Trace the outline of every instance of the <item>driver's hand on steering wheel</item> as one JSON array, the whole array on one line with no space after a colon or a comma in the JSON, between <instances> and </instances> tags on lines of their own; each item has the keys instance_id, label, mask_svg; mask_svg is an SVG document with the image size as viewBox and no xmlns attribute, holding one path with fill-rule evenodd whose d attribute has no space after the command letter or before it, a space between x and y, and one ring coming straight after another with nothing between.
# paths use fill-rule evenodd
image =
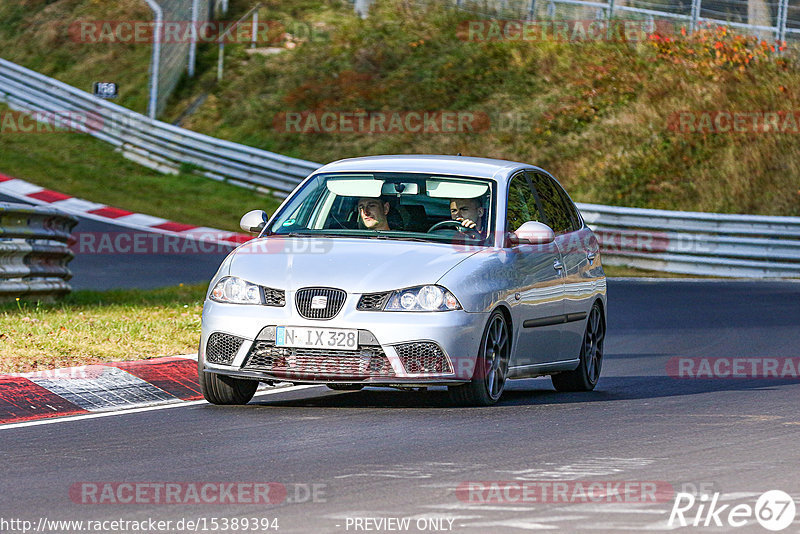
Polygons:
<instances>
[{"instance_id":1,"label":"driver's hand on steering wheel","mask_svg":"<svg viewBox=\"0 0 800 534\"><path fill-rule=\"evenodd\" d=\"M459 222L460 222L461 226L467 228L472 229L476 229L477 224L473 221L469 219L459 218L454 219Z\"/></svg>"}]
</instances>

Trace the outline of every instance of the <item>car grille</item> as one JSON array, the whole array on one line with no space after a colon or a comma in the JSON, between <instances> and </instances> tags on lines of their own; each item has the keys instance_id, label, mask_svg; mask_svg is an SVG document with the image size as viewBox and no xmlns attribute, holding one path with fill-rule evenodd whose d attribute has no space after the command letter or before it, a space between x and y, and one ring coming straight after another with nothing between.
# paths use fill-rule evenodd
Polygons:
<instances>
[{"instance_id":1,"label":"car grille","mask_svg":"<svg viewBox=\"0 0 800 534\"><path fill-rule=\"evenodd\" d=\"M237 353L245 339L223 333L215 332L210 335L206 347L206 361L210 363L229 365Z\"/></svg>"},{"instance_id":2,"label":"car grille","mask_svg":"<svg viewBox=\"0 0 800 534\"><path fill-rule=\"evenodd\" d=\"M394 376L394 371L380 346L370 346L351 351L330 351L322 349L277 347L270 341L256 341L250 351L242 369L265 371L277 376L295 378L354 378L363 379L371 377L383 377Z\"/></svg>"},{"instance_id":3,"label":"car grille","mask_svg":"<svg viewBox=\"0 0 800 534\"><path fill-rule=\"evenodd\" d=\"M340 289L328 288L304 288L297 291L295 298L297 309L301 316L310 319L329 319L338 314L342 307L346 298L346 292ZM326 297L326 303L324 308L316 309L312 309L312 301L316 297Z\"/></svg>"},{"instance_id":4,"label":"car grille","mask_svg":"<svg viewBox=\"0 0 800 534\"><path fill-rule=\"evenodd\" d=\"M362 295L357 306L357 309L363 311L377 311L382 310L391 292L381 292L379 293L370 293Z\"/></svg>"},{"instance_id":5,"label":"car grille","mask_svg":"<svg viewBox=\"0 0 800 534\"><path fill-rule=\"evenodd\" d=\"M270 306L281 307L285 306L285 291L283 290L266 287L263 287L264 294L265 300L265 305Z\"/></svg>"},{"instance_id":6,"label":"car grille","mask_svg":"<svg viewBox=\"0 0 800 534\"><path fill-rule=\"evenodd\" d=\"M436 343L430 342L413 342L396 345L394 347L407 373L412 374L429 373L444 374L452 372L452 366L442 350Z\"/></svg>"}]
</instances>

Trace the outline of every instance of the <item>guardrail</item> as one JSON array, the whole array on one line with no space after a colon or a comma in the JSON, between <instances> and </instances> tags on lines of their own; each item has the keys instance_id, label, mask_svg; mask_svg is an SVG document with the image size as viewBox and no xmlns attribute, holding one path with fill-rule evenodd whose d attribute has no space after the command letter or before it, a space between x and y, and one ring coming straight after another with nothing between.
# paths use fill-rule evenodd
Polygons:
<instances>
[{"instance_id":1,"label":"guardrail","mask_svg":"<svg viewBox=\"0 0 800 534\"><path fill-rule=\"evenodd\" d=\"M584 218L600 239L604 264L625 266L658 271L699 275L763 278L780 277L800 277L800 217L781 217L685 212L606 206L593 204L577 204Z\"/></svg>"},{"instance_id":2,"label":"guardrail","mask_svg":"<svg viewBox=\"0 0 800 534\"><path fill-rule=\"evenodd\" d=\"M71 288L67 281L73 276L67 266L73 255L69 249L70 231L78 222L77 218L56 209L47 207L36 207L24 204L8 203L0 203L0 300L25 296L50 297L70 292Z\"/></svg>"},{"instance_id":3,"label":"guardrail","mask_svg":"<svg viewBox=\"0 0 800 534\"><path fill-rule=\"evenodd\" d=\"M59 116L64 116L71 127L114 145L128 158L162 172L177 172L183 163L194 166L200 174L213 179L230 181L252 187L259 187L287 194L304 178L321 165L310 162L211 137L155 120L112 103L98 99L88 93L0 58L0 101L5 101L14 109L43 113L57 122ZM75 124L76 117L80 118L79 124Z\"/></svg>"}]
</instances>

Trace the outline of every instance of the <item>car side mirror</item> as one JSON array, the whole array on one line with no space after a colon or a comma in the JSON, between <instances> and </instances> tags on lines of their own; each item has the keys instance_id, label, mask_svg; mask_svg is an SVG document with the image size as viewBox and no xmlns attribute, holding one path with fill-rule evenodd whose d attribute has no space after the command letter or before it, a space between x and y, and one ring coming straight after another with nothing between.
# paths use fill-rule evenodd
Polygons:
<instances>
[{"instance_id":1,"label":"car side mirror","mask_svg":"<svg viewBox=\"0 0 800 534\"><path fill-rule=\"evenodd\" d=\"M256 234L260 233L265 226L268 220L267 214L262 210L252 210L245 214L240 221L240 227L246 232Z\"/></svg>"},{"instance_id":2,"label":"car side mirror","mask_svg":"<svg viewBox=\"0 0 800 534\"><path fill-rule=\"evenodd\" d=\"M555 235L552 229L548 226L540 222L533 221L529 221L524 223L514 232L510 234L509 239L512 245L521 244L545 244L552 243L555 239Z\"/></svg>"}]
</instances>

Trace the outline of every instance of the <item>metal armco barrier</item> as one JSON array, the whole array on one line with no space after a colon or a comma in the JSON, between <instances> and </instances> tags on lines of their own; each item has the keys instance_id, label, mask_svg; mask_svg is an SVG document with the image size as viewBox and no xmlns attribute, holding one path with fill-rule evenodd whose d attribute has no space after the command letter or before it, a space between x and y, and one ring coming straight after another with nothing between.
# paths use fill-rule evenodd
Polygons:
<instances>
[{"instance_id":1,"label":"metal armco barrier","mask_svg":"<svg viewBox=\"0 0 800 534\"><path fill-rule=\"evenodd\" d=\"M304 178L321 165L200 134L152 119L112 103L100 100L88 93L0 58L0 100L8 103L13 109L51 114L68 114L72 120L70 126L116 146L128 158L163 172L174 172L183 164L193 165L200 174L211 178L288 193ZM75 124L75 116L84 119L82 124Z\"/></svg>"},{"instance_id":2,"label":"metal armco barrier","mask_svg":"<svg viewBox=\"0 0 800 534\"><path fill-rule=\"evenodd\" d=\"M601 243L601 250L605 264L668 272L701 275L758 278L785 277L800 277L800 217L782 217L686 212L606 206L593 204L577 204L586 222L596 233Z\"/></svg>"},{"instance_id":3,"label":"metal armco barrier","mask_svg":"<svg viewBox=\"0 0 800 534\"><path fill-rule=\"evenodd\" d=\"M70 292L71 288L67 281L73 276L67 266L73 255L68 246L71 230L78 222L76 218L56 209L47 207L36 207L24 204L0 203L0 300L25 296L48 297L60 295Z\"/></svg>"}]
</instances>

